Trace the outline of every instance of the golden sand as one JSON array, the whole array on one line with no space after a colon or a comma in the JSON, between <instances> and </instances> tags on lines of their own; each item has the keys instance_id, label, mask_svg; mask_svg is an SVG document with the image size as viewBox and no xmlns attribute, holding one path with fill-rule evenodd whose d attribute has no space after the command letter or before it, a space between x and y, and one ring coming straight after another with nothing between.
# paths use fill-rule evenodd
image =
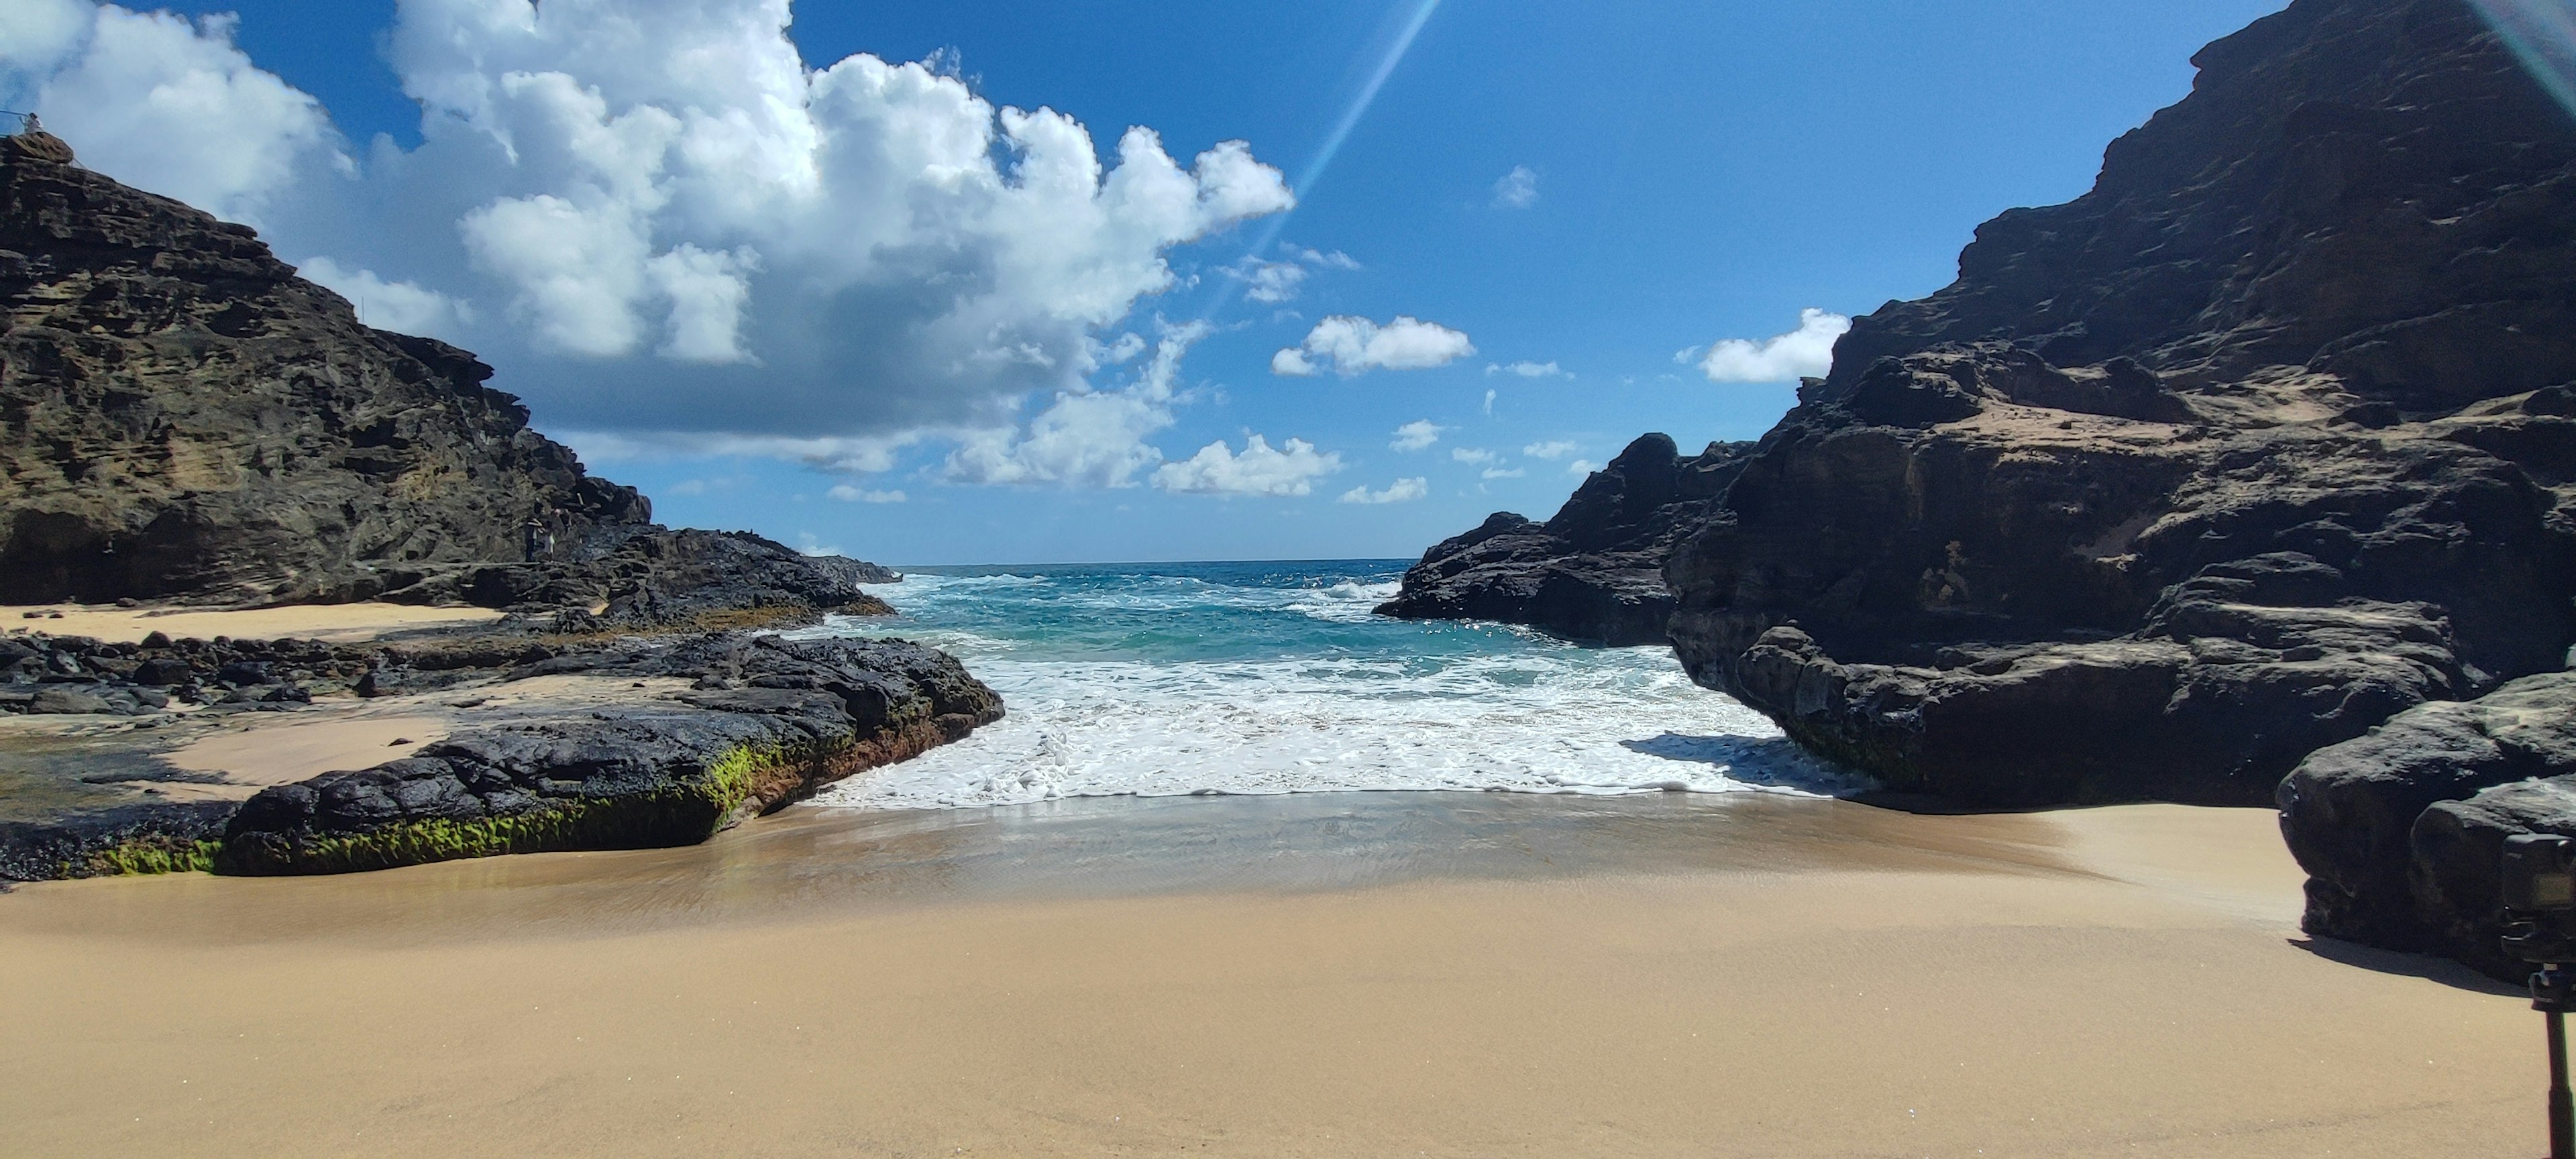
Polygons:
<instances>
[{"instance_id":1,"label":"golden sand","mask_svg":"<svg viewBox=\"0 0 2576 1159\"><path fill-rule=\"evenodd\" d=\"M1916 817L1840 802L1792 802L1632 825L1649 857L1603 856L1557 872L1407 875L1355 888L1058 891L971 887L980 823L925 822L862 842L841 818L791 814L692 850L498 859L336 879L93 881L32 886L0 899L0 1115L9 1155L557 1155L1876 1156L1880 1155L2413 1156L2539 1152L2540 1026L2523 1001L2428 961L2306 943L2295 929L2298 878L2264 811L2145 807L1997 817ZM810 879L793 868L835 858L925 866L910 876ZM1712 857L1673 857L1662 847L1704 822ZM1578 839L1595 852L1622 840L1616 816Z\"/></svg>"},{"instance_id":2,"label":"golden sand","mask_svg":"<svg viewBox=\"0 0 2576 1159\"><path fill-rule=\"evenodd\" d=\"M394 631L495 622L503 616L499 611L467 607L423 607L385 603L364 602L332 605L307 605L241 610L134 609L73 604L0 606L0 629L20 628L60 635L86 636L114 642L138 642L155 630L175 638L228 636L239 639L304 638L346 643L370 640Z\"/></svg>"}]
</instances>

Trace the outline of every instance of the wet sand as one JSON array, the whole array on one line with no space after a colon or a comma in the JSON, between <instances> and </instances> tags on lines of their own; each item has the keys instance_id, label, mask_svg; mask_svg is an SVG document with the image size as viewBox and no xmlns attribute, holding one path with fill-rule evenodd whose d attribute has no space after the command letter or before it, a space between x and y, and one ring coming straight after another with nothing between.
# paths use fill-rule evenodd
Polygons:
<instances>
[{"instance_id":1,"label":"wet sand","mask_svg":"<svg viewBox=\"0 0 2576 1159\"><path fill-rule=\"evenodd\" d=\"M691 849L493 859L339 878L114 880L33 885L0 899L0 1116L13 1154L510 1155L2428 1155L2541 1151L2539 1021L2523 1001L2448 966L2301 939L2296 875L2264 811L2144 807L2005 816L1915 816L1844 802L1668 796L1593 800L1456 793L1102 802L940 814L783 814Z\"/></svg>"}]
</instances>

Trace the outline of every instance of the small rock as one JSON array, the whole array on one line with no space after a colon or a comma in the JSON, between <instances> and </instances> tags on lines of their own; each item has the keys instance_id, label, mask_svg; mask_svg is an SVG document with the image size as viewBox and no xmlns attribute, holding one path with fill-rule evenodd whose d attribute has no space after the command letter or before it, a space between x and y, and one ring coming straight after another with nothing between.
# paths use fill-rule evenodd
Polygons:
<instances>
[{"instance_id":1,"label":"small rock","mask_svg":"<svg viewBox=\"0 0 2576 1159\"><path fill-rule=\"evenodd\" d=\"M114 708L107 699L95 693L72 687L56 685L46 687L36 692L27 709L30 714L76 715L84 714L105 714L113 712Z\"/></svg>"}]
</instances>

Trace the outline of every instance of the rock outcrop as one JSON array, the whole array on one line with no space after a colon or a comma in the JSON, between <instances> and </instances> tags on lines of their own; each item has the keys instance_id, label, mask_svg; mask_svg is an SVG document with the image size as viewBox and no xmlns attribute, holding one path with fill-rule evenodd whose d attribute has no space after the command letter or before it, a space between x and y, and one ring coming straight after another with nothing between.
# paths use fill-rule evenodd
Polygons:
<instances>
[{"instance_id":1,"label":"rock outcrop","mask_svg":"<svg viewBox=\"0 0 2576 1159\"><path fill-rule=\"evenodd\" d=\"M0 708L52 694L95 701L42 712L84 713L101 722L146 715L144 731L90 728L62 734L53 753L30 752L17 737L0 772L0 881L192 869L245 874L340 872L501 853L685 844L803 797L824 784L959 739L1002 716L1002 700L944 652L897 640L788 640L740 631L569 639L503 630L385 643L149 639L139 645L29 634L0 638ZM227 714L271 711L349 720L349 693L394 704L406 720L437 711L469 723L397 760L262 789L244 801L109 793L111 787L215 781L163 759L194 740L220 733ZM35 765L59 766L50 795ZM292 737L298 725L288 716L267 735ZM160 711L176 702L200 706L184 715Z\"/></svg>"},{"instance_id":2,"label":"rock outcrop","mask_svg":"<svg viewBox=\"0 0 2576 1159\"><path fill-rule=\"evenodd\" d=\"M908 758L1002 717L1002 700L945 653L900 641L838 639L801 642L730 634L699 638L648 662L608 663L584 670L613 675L695 676L697 691L606 712L524 720L454 735L405 759L261 791L232 816L210 861L218 872L245 874L341 872L502 853L646 847L694 843L744 818L777 808L857 771Z\"/></svg>"},{"instance_id":3,"label":"rock outcrop","mask_svg":"<svg viewBox=\"0 0 2576 1159\"><path fill-rule=\"evenodd\" d=\"M1397 597L1375 609L1381 614L1408 619L1482 619L1529 625L1567 639L1610 645L1660 644L1675 603L1661 573L1676 540L1701 525L1717 497L1731 484L1752 444L1711 444L1700 456L1682 457L1671 437L1656 432L1638 438L1607 466L1589 475L1554 517L1542 524L1508 512L1494 513L1482 526L1434 546L1403 576Z\"/></svg>"},{"instance_id":4,"label":"rock outcrop","mask_svg":"<svg viewBox=\"0 0 2576 1159\"><path fill-rule=\"evenodd\" d=\"M346 301L277 260L250 230L79 168L58 140L24 133L0 146L0 603L142 599L241 604L389 599L611 610L612 619L674 622L721 609L878 610L854 585L892 577L865 564L820 564L758 537L662 530L637 491L590 476L572 452L528 427L529 412L512 396L482 385L494 371L454 346L365 327Z\"/></svg>"},{"instance_id":5,"label":"rock outcrop","mask_svg":"<svg viewBox=\"0 0 2576 1159\"><path fill-rule=\"evenodd\" d=\"M1773 716L1800 742L1899 787L1997 806L2144 799L2261 803L2299 760L2422 702L2477 697L2516 677L2562 668L2576 635L2576 315L2576 127L2457 0L2302 0L2202 52L2194 94L2111 146L2095 190L2067 206L2011 212L1982 228L1951 288L1856 320L1827 379L1813 380L1669 562L1675 648L1695 678Z\"/></svg>"},{"instance_id":6,"label":"rock outcrop","mask_svg":"<svg viewBox=\"0 0 2576 1159\"><path fill-rule=\"evenodd\" d=\"M2518 980L2530 969L2502 957L2499 869L2504 836L2541 830L2576 836L2576 673L2556 672L2518 679L2475 701L2428 703L2409 709L2363 736L2311 753L2279 787L2282 829L2292 851L2309 875L2304 928L2315 933L2391 948L2446 953L2501 977Z\"/></svg>"}]
</instances>

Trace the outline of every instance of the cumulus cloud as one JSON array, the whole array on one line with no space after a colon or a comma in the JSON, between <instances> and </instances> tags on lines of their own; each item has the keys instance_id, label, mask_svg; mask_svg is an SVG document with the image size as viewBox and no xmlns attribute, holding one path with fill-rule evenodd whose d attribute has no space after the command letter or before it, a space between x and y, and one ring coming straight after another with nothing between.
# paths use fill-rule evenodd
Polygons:
<instances>
[{"instance_id":1,"label":"cumulus cloud","mask_svg":"<svg viewBox=\"0 0 2576 1159\"><path fill-rule=\"evenodd\" d=\"M1476 351L1465 333L1402 315L1383 325L1356 316L1336 315L1320 320L1299 346L1281 349L1272 357L1272 372L1284 376L1308 376L1328 370L1346 378L1374 369L1406 370L1439 367Z\"/></svg>"},{"instance_id":2,"label":"cumulus cloud","mask_svg":"<svg viewBox=\"0 0 2576 1159\"><path fill-rule=\"evenodd\" d=\"M1481 479L1490 480L1505 478L1517 478L1525 475L1526 471L1521 468L1505 468L1497 466L1488 468L1481 472Z\"/></svg>"},{"instance_id":3,"label":"cumulus cloud","mask_svg":"<svg viewBox=\"0 0 2576 1159\"><path fill-rule=\"evenodd\" d=\"M348 298L360 320L370 326L395 332L459 340L465 324L472 320L471 307L444 294L407 282L388 282L369 269L348 270L327 257L310 259L298 268L302 276Z\"/></svg>"},{"instance_id":4,"label":"cumulus cloud","mask_svg":"<svg viewBox=\"0 0 2576 1159\"><path fill-rule=\"evenodd\" d=\"M482 353L549 426L646 444L793 448L820 440L901 440L980 431L982 454L1032 399L1103 398L1053 414L1057 426L1152 427L1156 404L1090 384L1120 349L1105 338L1143 299L1175 287L1169 251L1294 202L1278 172L1232 141L1177 159L1150 128L1130 128L1105 146L1061 112L996 107L950 69L863 56L807 63L787 35L789 0L405 0L382 43L403 90L422 105L421 145L348 147L313 99L258 68L234 46L230 17L191 21L77 0L12 0L0 14L0 91L41 113L92 168L257 225L278 250L419 295L383 305ZM1153 461L1051 462L1032 452L1028 475L1118 479ZM1000 435L1006 456L1046 432Z\"/></svg>"},{"instance_id":5,"label":"cumulus cloud","mask_svg":"<svg viewBox=\"0 0 2576 1159\"><path fill-rule=\"evenodd\" d=\"M1221 440L1211 443L1189 459L1165 464L1155 472L1152 481L1155 487L1176 493L1207 494L1229 497L1239 495L1300 496L1310 494L1313 479L1340 470L1339 455L1319 452L1311 443L1293 437L1274 450L1260 434L1248 435L1243 451L1237 455Z\"/></svg>"},{"instance_id":6,"label":"cumulus cloud","mask_svg":"<svg viewBox=\"0 0 2576 1159\"><path fill-rule=\"evenodd\" d=\"M1489 376L1500 374L1508 374L1526 378L1572 377L1554 361L1543 363L1523 360L1507 364L1490 364L1484 372Z\"/></svg>"},{"instance_id":7,"label":"cumulus cloud","mask_svg":"<svg viewBox=\"0 0 2576 1159\"><path fill-rule=\"evenodd\" d=\"M1385 489L1373 491L1363 485L1340 495L1339 502L1371 505L1407 502L1425 498L1429 490L1426 477L1400 478Z\"/></svg>"},{"instance_id":8,"label":"cumulus cloud","mask_svg":"<svg viewBox=\"0 0 2576 1159\"><path fill-rule=\"evenodd\" d=\"M1134 475L1161 462L1163 454L1144 439L1172 424L1180 362L1188 347L1211 331L1206 322L1168 328L1156 345L1156 352L1131 385L1115 391L1074 390L1059 394L1051 406L1022 428L998 427L969 433L947 459L946 474L953 480L986 484L1045 484L1115 488L1135 485Z\"/></svg>"},{"instance_id":9,"label":"cumulus cloud","mask_svg":"<svg viewBox=\"0 0 2576 1159\"><path fill-rule=\"evenodd\" d=\"M1726 339L1707 347L1703 356L1697 347L1677 353L1676 360L1687 364L1697 356L1699 368L1710 381L1757 383L1786 381L1805 376L1823 376L1830 368L1834 342L1850 329L1851 319L1817 308L1802 309L1798 329L1762 340Z\"/></svg>"},{"instance_id":10,"label":"cumulus cloud","mask_svg":"<svg viewBox=\"0 0 2576 1159\"><path fill-rule=\"evenodd\" d=\"M47 128L73 144L85 166L237 221L266 226L278 193L301 179L330 182L351 164L319 102L259 68L233 43L237 20L229 14L191 20L167 13L144 13L77 0L12 0L0 26L0 88L16 108L39 112Z\"/></svg>"},{"instance_id":11,"label":"cumulus cloud","mask_svg":"<svg viewBox=\"0 0 2576 1159\"><path fill-rule=\"evenodd\" d=\"M1597 465L1583 459L1577 459L1568 464L1566 474L1574 476L1587 476L1598 469Z\"/></svg>"},{"instance_id":12,"label":"cumulus cloud","mask_svg":"<svg viewBox=\"0 0 2576 1159\"><path fill-rule=\"evenodd\" d=\"M1451 456L1454 461L1471 464L1480 464L1493 462L1497 457L1493 451L1485 449L1473 449L1461 447L1452 449Z\"/></svg>"},{"instance_id":13,"label":"cumulus cloud","mask_svg":"<svg viewBox=\"0 0 2576 1159\"><path fill-rule=\"evenodd\" d=\"M1511 171L1496 181L1492 193L1492 205L1496 208L1521 209L1534 205L1538 199L1537 176L1528 166L1515 166Z\"/></svg>"},{"instance_id":14,"label":"cumulus cloud","mask_svg":"<svg viewBox=\"0 0 2576 1159\"><path fill-rule=\"evenodd\" d=\"M849 484L841 484L831 488L827 493L830 498L845 502L860 502L874 504L906 503L908 496L901 489L865 489Z\"/></svg>"},{"instance_id":15,"label":"cumulus cloud","mask_svg":"<svg viewBox=\"0 0 2576 1159\"><path fill-rule=\"evenodd\" d=\"M1487 389L1482 402L1482 413L1487 417L1493 417L1498 392L1493 389Z\"/></svg>"},{"instance_id":16,"label":"cumulus cloud","mask_svg":"<svg viewBox=\"0 0 2576 1159\"><path fill-rule=\"evenodd\" d=\"M1423 450L1436 443L1439 437L1447 428L1433 423L1426 419L1406 423L1394 431L1395 439L1389 445L1390 449L1408 452Z\"/></svg>"},{"instance_id":17,"label":"cumulus cloud","mask_svg":"<svg viewBox=\"0 0 2576 1159\"><path fill-rule=\"evenodd\" d=\"M1522 447L1522 452L1526 457L1543 460L1552 460L1561 458L1579 449L1579 445L1575 442L1562 440L1552 440L1532 443Z\"/></svg>"}]
</instances>

